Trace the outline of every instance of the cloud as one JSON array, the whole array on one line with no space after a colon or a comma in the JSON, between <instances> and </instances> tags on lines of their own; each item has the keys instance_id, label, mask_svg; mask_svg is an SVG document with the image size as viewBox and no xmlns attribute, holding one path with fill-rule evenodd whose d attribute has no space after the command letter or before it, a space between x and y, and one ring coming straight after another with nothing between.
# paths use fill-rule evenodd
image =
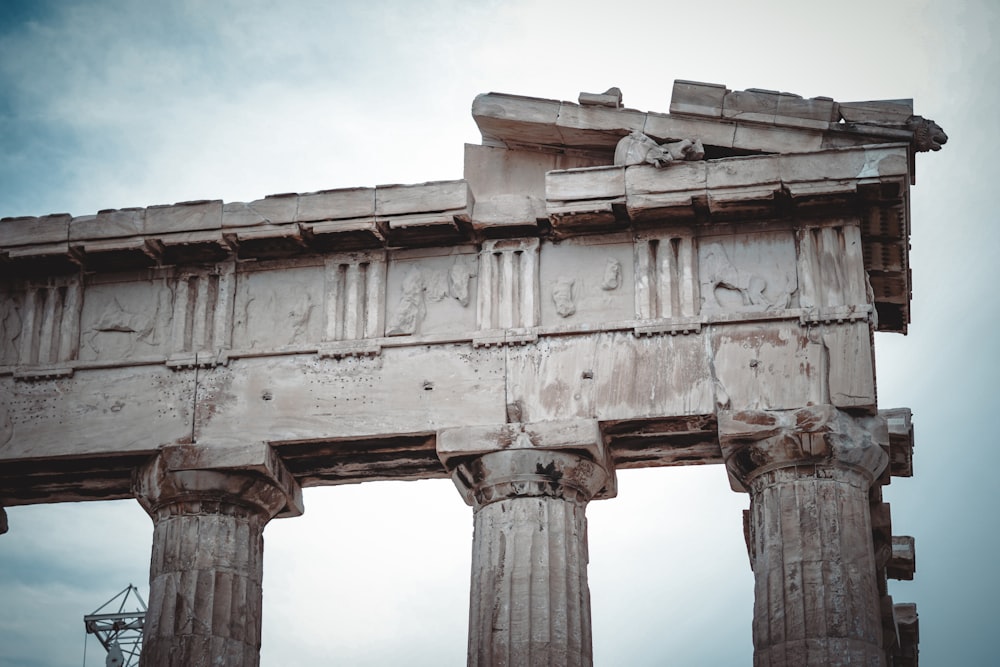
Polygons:
<instances>
[{"instance_id":1,"label":"cloud","mask_svg":"<svg viewBox=\"0 0 1000 667\"><path fill-rule=\"evenodd\" d=\"M468 112L474 94L491 90L562 99L619 85L629 107L666 111L674 77L777 89L844 100L915 97L917 112L938 120L952 137L942 153L918 156L918 183L912 191L914 318L909 337L877 335L880 404L914 408L917 432L916 477L886 487L896 533L917 536L917 580L891 584L894 597L919 603L923 657L928 664L985 664L991 658L991 602L1000 592L991 567L998 543L991 523L994 395L1000 360L993 338L1000 318L992 272L1000 246L994 203L997 89L999 9L992 2L842 2L821 11L802 3L510 2L355 3L242 1L146 3L110 1L2 3L0 34L0 216L98 210L197 199L251 200L272 193L461 177L462 143L480 141ZM272 522L265 533L264 665L314 664L332 660L352 664L461 664L464 660L472 513L446 481L308 490L305 517ZM622 471L620 498L592 503L589 513L596 664L738 664L749 662L752 586L739 517L748 497L730 491L721 469ZM0 537L0 665L71 664L80 658L82 617L128 583L145 584L151 528L136 502L10 508L11 533Z\"/></svg>"}]
</instances>

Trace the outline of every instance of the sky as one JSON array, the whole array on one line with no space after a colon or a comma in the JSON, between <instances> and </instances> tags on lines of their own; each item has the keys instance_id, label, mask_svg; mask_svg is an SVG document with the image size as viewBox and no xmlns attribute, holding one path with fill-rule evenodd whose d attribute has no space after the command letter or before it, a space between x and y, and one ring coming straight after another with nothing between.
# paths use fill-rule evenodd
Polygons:
<instances>
[{"instance_id":1,"label":"sky","mask_svg":"<svg viewBox=\"0 0 1000 667\"><path fill-rule=\"evenodd\" d=\"M886 487L895 534L916 537L916 580L889 583L894 600L918 603L923 665L987 665L995 662L995 601L1000 593L995 557L1000 545L994 465L999 308L995 278L1000 235L994 204L1000 99L1000 6L994 2L911 0L808 2L494 1L365 2L236 0L145 2L138 0L1 0L0 5L0 216L72 213L204 199L251 201L267 194L462 178L463 144L481 141L469 109L476 94L492 91L564 100L618 86L631 109L667 112L674 78L721 83L735 90L755 87L844 100L914 98L915 112L938 121L951 138L942 152L917 156L917 185L911 190L913 296L911 333L876 335L879 405L913 408L916 437L914 476ZM304 516L272 521L266 529L262 666L310 665L461 665L465 663L472 514L448 480L306 489ZM752 577L741 530L748 496L731 492L722 466L620 471L618 499L591 502L588 511L595 665L751 665ZM0 667L64 666L104 663L97 640L86 641L81 619L131 582L146 596L152 523L135 501L116 501L9 508L10 533L0 536Z\"/></svg>"}]
</instances>

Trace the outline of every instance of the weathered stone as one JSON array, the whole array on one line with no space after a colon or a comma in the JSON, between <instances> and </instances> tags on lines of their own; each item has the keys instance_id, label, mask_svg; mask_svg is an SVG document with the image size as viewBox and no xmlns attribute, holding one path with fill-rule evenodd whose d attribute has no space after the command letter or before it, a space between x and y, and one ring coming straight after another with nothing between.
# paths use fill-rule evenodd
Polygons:
<instances>
[{"instance_id":1,"label":"weathered stone","mask_svg":"<svg viewBox=\"0 0 1000 667\"><path fill-rule=\"evenodd\" d=\"M371 217L375 215L375 190L371 188L350 188L346 189L331 190L299 195L295 220L303 222Z\"/></svg>"},{"instance_id":2,"label":"weathered stone","mask_svg":"<svg viewBox=\"0 0 1000 667\"><path fill-rule=\"evenodd\" d=\"M520 96L501 95L490 93L478 95L473 101L472 114L485 139L501 144L505 143L505 138L514 130L517 135L518 143L533 143L556 146L561 142L561 136L556 126L561 106L560 102Z\"/></svg>"},{"instance_id":3,"label":"weathered stone","mask_svg":"<svg viewBox=\"0 0 1000 667\"><path fill-rule=\"evenodd\" d=\"M646 120L646 114L639 111L591 106L579 106L563 102L556 123L556 128L560 135L560 142L574 146L577 151L602 151L614 146L622 136L628 132L641 132Z\"/></svg>"},{"instance_id":4,"label":"weathered stone","mask_svg":"<svg viewBox=\"0 0 1000 667\"><path fill-rule=\"evenodd\" d=\"M468 213L472 203L467 182L463 180L422 183L415 185L386 185L378 186L375 191L375 215L386 217L452 211Z\"/></svg>"},{"instance_id":5,"label":"weathered stone","mask_svg":"<svg viewBox=\"0 0 1000 667\"><path fill-rule=\"evenodd\" d=\"M149 234L156 234L217 229L222 227L222 200L200 201L184 202L172 205L154 206L147 208L144 224L144 233Z\"/></svg>"},{"instance_id":6,"label":"weathered stone","mask_svg":"<svg viewBox=\"0 0 1000 667\"><path fill-rule=\"evenodd\" d=\"M607 482L609 473L603 462L572 452L539 448L526 430L516 435L509 448L492 451L455 465L452 476L466 500L475 507L468 664L480 666L524 664L592 665L592 644L589 587L587 581L586 504ZM582 444L604 449L590 436ZM501 439L484 445L503 447Z\"/></svg>"},{"instance_id":7,"label":"weathered stone","mask_svg":"<svg viewBox=\"0 0 1000 667\"><path fill-rule=\"evenodd\" d=\"M909 536L891 536L891 557L887 566L887 577L899 580L912 580L916 569L915 542L914 538Z\"/></svg>"},{"instance_id":8,"label":"weathered stone","mask_svg":"<svg viewBox=\"0 0 1000 667\"><path fill-rule=\"evenodd\" d=\"M896 623L896 628L899 639L898 646L892 651L892 667L918 667L919 620L915 604L909 603L894 604L894 615Z\"/></svg>"},{"instance_id":9,"label":"weathered stone","mask_svg":"<svg viewBox=\"0 0 1000 667\"><path fill-rule=\"evenodd\" d=\"M868 488L887 463L888 432L882 419L855 419L828 405L791 411L777 412L761 411L719 412L720 440L730 477L751 494L750 529L755 586L754 635L754 665L779 666L884 665L880 605L868 502Z\"/></svg>"},{"instance_id":10,"label":"weathered stone","mask_svg":"<svg viewBox=\"0 0 1000 667\"><path fill-rule=\"evenodd\" d=\"M146 208L127 208L118 210L113 209L100 211L96 216L82 216L72 218L69 225L69 237L70 241L89 239L98 239L141 235L144 231Z\"/></svg>"},{"instance_id":11,"label":"weathered stone","mask_svg":"<svg viewBox=\"0 0 1000 667\"><path fill-rule=\"evenodd\" d=\"M827 130L830 123L836 123L839 117L837 104L830 98L820 98L804 99L793 96L784 95L779 97L774 124Z\"/></svg>"},{"instance_id":12,"label":"weathered stone","mask_svg":"<svg viewBox=\"0 0 1000 667\"><path fill-rule=\"evenodd\" d=\"M223 207L222 222L222 228L245 227L290 223L295 219L298 203L298 196L293 194L268 196L264 199L247 203L241 202L226 203Z\"/></svg>"},{"instance_id":13,"label":"weathered stone","mask_svg":"<svg viewBox=\"0 0 1000 667\"><path fill-rule=\"evenodd\" d=\"M727 93L723 101L722 117L761 123L773 123L778 107L778 101L783 94L774 91L756 89L741 91L732 91Z\"/></svg>"},{"instance_id":14,"label":"weathered stone","mask_svg":"<svg viewBox=\"0 0 1000 667\"><path fill-rule=\"evenodd\" d=\"M733 149L737 123L726 120L712 120L653 113L647 114L643 133L659 141L677 140L686 137L699 137L706 146L712 146L726 150Z\"/></svg>"},{"instance_id":15,"label":"weathered stone","mask_svg":"<svg viewBox=\"0 0 1000 667\"><path fill-rule=\"evenodd\" d=\"M0 219L0 248L61 242L65 242L68 237L68 231L71 218L68 214L56 214L40 217L20 217Z\"/></svg>"},{"instance_id":16,"label":"weathered stone","mask_svg":"<svg viewBox=\"0 0 1000 667\"><path fill-rule=\"evenodd\" d=\"M872 123L886 122L905 123L913 114L913 99L896 99L894 100L877 100L854 102L843 102L838 105L841 117L847 122Z\"/></svg>"},{"instance_id":17,"label":"weathered stone","mask_svg":"<svg viewBox=\"0 0 1000 667\"><path fill-rule=\"evenodd\" d=\"M714 117L722 117L725 95L730 92L724 85L681 80L675 80L673 86L670 107L670 114L693 114Z\"/></svg>"},{"instance_id":18,"label":"weathered stone","mask_svg":"<svg viewBox=\"0 0 1000 667\"><path fill-rule=\"evenodd\" d=\"M257 664L261 531L269 518L301 513L301 486L452 476L475 513L470 661L474 664L589 664L591 660L584 507L591 499L615 495L615 468L726 463L733 487L752 494L744 529L756 579L755 644L758 665L915 664L916 619L888 596L885 578L914 576L912 539L895 537L882 489L893 475L912 475L912 424L907 410L879 411L876 398L872 331L907 331L910 295L908 203L916 150L937 150L948 138L940 127L896 103L837 104L829 99L677 81L671 115L622 109L618 93L581 98L581 104L489 93L472 105L485 145L466 147L463 180L273 195L250 203L195 202L70 217L0 219L0 506L139 496L156 521L147 664Z\"/></svg>"},{"instance_id":19,"label":"weathered stone","mask_svg":"<svg viewBox=\"0 0 1000 667\"><path fill-rule=\"evenodd\" d=\"M474 229L483 230L506 227L515 227L523 231L525 227L536 228L538 221L546 219L547 215L544 202L540 198L516 194L498 194L485 199L480 199L476 201L472 217L472 224Z\"/></svg>"},{"instance_id":20,"label":"weathered stone","mask_svg":"<svg viewBox=\"0 0 1000 667\"><path fill-rule=\"evenodd\" d=\"M201 465L228 464L224 461L188 461L189 455L200 456L193 448L167 450L135 474L133 491L154 522L153 547L150 569L149 611L144 626L142 664L146 666L215 665L242 667L259 664L263 533L264 525L287 504L287 490L257 471L204 469Z\"/></svg>"},{"instance_id":21,"label":"weathered stone","mask_svg":"<svg viewBox=\"0 0 1000 667\"><path fill-rule=\"evenodd\" d=\"M578 99L580 105L585 106L603 106L617 109L621 107L622 103L622 94L620 89L615 86L600 94L581 92Z\"/></svg>"}]
</instances>

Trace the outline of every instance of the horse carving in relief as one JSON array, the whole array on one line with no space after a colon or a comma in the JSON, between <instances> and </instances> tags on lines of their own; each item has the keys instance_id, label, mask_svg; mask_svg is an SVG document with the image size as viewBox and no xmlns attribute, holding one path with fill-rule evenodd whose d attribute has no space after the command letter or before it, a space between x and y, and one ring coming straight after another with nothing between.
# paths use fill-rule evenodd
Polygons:
<instances>
[{"instance_id":1,"label":"horse carving in relief","mask_svg":"<svg viewBox=\"0 0 1000 667\"><path fill-rule=\"evenodd\" d=\"M642 133L634 131L619 141L616 147L614 161L614 166L630 166L644 164L650 164L658 168L665 166L674 160L684 160L691 161L704 159L704 147L699 139L685 139L680 141L662 144L657 144L654 140Z\"/></svg>"}]
</instances>

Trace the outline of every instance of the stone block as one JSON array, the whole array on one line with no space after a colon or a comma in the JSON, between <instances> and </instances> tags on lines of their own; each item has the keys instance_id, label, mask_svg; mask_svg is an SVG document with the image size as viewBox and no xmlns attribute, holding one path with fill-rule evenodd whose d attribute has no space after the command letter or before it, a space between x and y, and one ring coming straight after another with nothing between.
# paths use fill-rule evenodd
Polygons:
<instances>
[{"instance_id":1,"label":"stone block","mask_svg":"<svg viewBox=\"0 0 1000 667\"><path fill-rule=\"evenodd\" d=\"M90 270L107 272L140 269L149 267L155 264L158 258L155 247L142 237L130 237L126 238L98 240L86 242L78 247L82 253L84 265Z\"/></svg>"},{"instance_id":2,"label":"stone block","mask_svg":"<svg viewBox=\"0 0 1000 667\"><path fill-rule=\"evenodd\" d=\"M546 176L546 211L555 230L561 235L571 230L609 231L627 222L625 207L624 167L596 167L580 169L548 172Z\"/></svg>"},{"instance_id":3,"label":"stone block","mask_svg":"<svg viewBox=\"0 0 1000 667\"><path fill-rule=\"evenodd\" d=\"M913 114L913 99L896 99L894 100L877 100L839 103L839 114L847 123L874 123L905 124Z\"/></svg>"},{"instance_id":4,"label":"stone block","mask_svg":"<svg viewBox=\"0 0 1000 667\"><path fill-rule=\"evenodd\" d=\"M300 226L309 238L310 246L326 251L351 250L380 247L386 238L373 217L342 220L331 220L307 223L301 223Z\"/></svg>"},{"instance_id":5,"label":"stone block","mask_svg":"<svg viewBox=\"0 0 1000 667\"><path fill-rule=\"evenodd\" d=\"M898 645L893 652L893 667L918 667L919 620L916 605L912 603L896 603L893 609L896 626L896 632L899 640Z\"/></svg>"},{"instance_id":6,"label":"stone block","mask_svg":"<svg viewBox=\"0 0 1000 667\"><path fill-rule=\"evenodd\" d=\"M68 239L68 229L71 218L70 214L54 214L40 217L17 217L0 219L0 248L7 248L15 246L64 242Z\"/></svg>"},{"instance_id":7,"label":"stone block","mask_svg":"<svg viewBox=\"0 0 1000 667\"><path fill-rule=\"evenodd\" d=\"M709 162L706 174L706 186L711 190L732 187L780 184L781 180L781 173L780 168L781 160L780 156L750 156L752 157L736 158Z\"/></svg>"},{"instance_id":8,"label":"stone block","mask_svg":"<svg viewBox=\"0 0 1000 667\"><path fill-rule=\"evenodd\" d=\"M837 180L851 180L854 189L861 193L861 186L881 188L894 182L892 187L905 188L909 173L908 147L901 144L828 150L817 154L782 155L781 167L782 179L786 184L801 183L806 185L811 183L821 189L822 183Z\"/></svg>"},{"instance_id":9,"label":"stone block","mask_svg":"<svg viewBox=\"0 0 1000 667\"><path fill-rule=\"evenodd\" d=\"M300 226L293 224L273 225L235 231L237 242L239 258L244 259L248 258L267 259L288 257L302 253L305 249L305 242Z\"/></svg>"},{"instance_id":10,"label":"stone block","mask_svg":"<svg viewBox=\"0 0 1000 667\"><path fill-rule=\"evenodd\" d=\"M298 203L298 195L292 194L271 195L263 199L247 203L241 202L226 203L223 207L222 218L222 228L246 227L259 225L289 223L295 220Z\"/></svg>"},{"instance_id":11,"label":"stone block","mask_svg":"<svg viewBox=\"0 0 1000 667\"><path fill-rule=\"evenodd\" d=\"M387 226L389 243L393 245L410 246L427 246L442 243L453 243L460 238L461 232L456 222L456 214L449 212L406 215L396 215L386 218L379 218L377 221Z\"/></svg>"},{"instance_id":12,"label":"stone block","mask_svg":"<svg viewBox=\"0 0 1000 667\"><path fill-rule=\"evenodd\" d=\"M658 169L650 165L638 165L630 167L625 170L625 192L630 197L634 195L694 191L704 191L707 186L708 171L711 163L704 161L678 161L672 163L665 168Z\"/></svg>"},{"instance_id":13,"label":"stone block","mask_svg":"<svg viewBox=\"0 0 1000 667\"><path fill-rule=\"evenodd\" d=\"M254 442L238 445L201 442L196 445L176 445L164 447L159 451L169 471L189 471L250 472L265 478L282 491L286 497L286 507L277 515L281 517L300 516L303 511L302 489L282 462L279 456L271 446L263 442Z\"/></svg>"},{"instance_id":14,"label":"stone block","mask_svg":"<svg viewBox=\"0 0 1000 667\"><path fill-rule=\"evenodd\" d=\"M913 473L913 456L914 438L911 412L909 408L897 408L895 409L880 410L879 414L885 417L888 425L890 440L890 472L893 477L911 477Z\"/></svg>"},{"instance_id":15,"label":"stone block","mask_svg":"<svg viewBox=\"0 0 1000 667\"><path fill-rule=\"evenodd\" d=\"M322 191L298 196L298 207L295 216L295 221L304 222L370 217L375 215L375 188L348 188Z\"/></svg>"},{"instance_id":16,"label":"stone block","mask_svg":"<svg viewBox=\"0 0 1000 667\"><path fill-rule=\"evenodd\" d=\"M671 114L690 114L718 118L722 116L725 96L730 92L725 85L681 80L674 80L673 88L669 110Z\"/></svg>"},{"instance_id":17,"label":"stone block","mask_svg":"<svg viewBox=\"0 0 1000 667\"><path fill-rule=\"evenodd\" d=\"M734 140L737 124L731 121L690 118L653 113L647 113L643 133L661 143L685 139L700 139L704 145L725 148L733 148Z\"/></svg>"},{"instance_id":18,"label":"stone block","mask_svg":"<svg viewBox=\"0 0 1000 667\"><path fill-rule=\"evenodd\" d=\"M166 235L156 238L154 242L162 248L162 263L169 265L191 263L218 262L230 256L232 249L221 233L215 229L211 231L193 232Z\"/></svg>"},{"instance_id":19,"label":"stone block","mask_svg":"<svg viewBox=\"0 0 1000 667\"><path fill-rule=\"evenodd\" d=\"M76 217L71 220L69 226L69 237L70 241L78 240L111 238L141 235L144 231L146 208L127 208L118 210L112 209L99 211L95 216L86 216Z\"/></svg>"},{"instance_id":20,"label":"stone block","mask_svg":"<svg viewBox=\"0 0 1000 667\"><path fill-rule=\"evenodd\" d=\"M468 426L440 429L437 434L437 451L442 464L451 470L453 459L464 459L506 449L541 449L552 450L567 449L586 453L595 461L603 463L606 459L607 453L597 420L587 419L568 420L528 423L506 423L478 426Z\"/></svg>"},{"instance_id":21,"label":"stone block","mask_svg":"<svg viewBox=\"0 0 1000 667\"><path fill-rule=\"evenodd\" d=\"M465 144L464 175L476 201L496 195L516 194L544 199L545 175L547 171L606 165L611 161L554 153L544 153L537 151L515 150L485 146Z\"/></svg>"},{"instance_id":22,"label":"stone block","mask_svg":"<svg viewBox=\"0 0 1000 667\"><path fill-rule=\"evenodd\" d=\"M558 101L493 93L478 95L473 102L472 115L486 142L491 140L503 143L516 138L517 143L531 143L556 146L560 144L562 138L556 125L562 104Z\"/></svg>"},{"instance_id":23,"label":"stone block","mask_svg":"<svg viewBox=\"0 0 1000 667\"><path fill-rule=\"evenodd\" d=\"M823 146L824 135L821 131L758 125L741 122L737 124L733 140L733 147L743 150L757 151L773 153L799 153L819 151Z\"/></svg>"},{"instance_id":24,"label":"stone block","mask_svg":"<svg viewBox=\"0 0 1000 667\"><path fill-rule=\"evenodd\" d=\"M615 86L600 94L581 92L578 97L578 101L581 106L599 106L617 109L622 106L622 94L620 89Z\"/></svg>"},{"instance_id":25,"label":"stone block","mask_svg":"<svg viewBox=\"0 0 1000 667\"><path fill-rule=\"evenodd\" d=\"M548 172L545 177L546 201L560 201L595 200L616 198L625 196L625 167L595 167Z\"/></svg>"},{"instance_id":26,"label":"stone block","mask_svg":"<svg viewBox=\"0 0 1000 667\"><path fill-rule=\"evenodd\" d=\"M693 207L696 200L704 200L707 196L706 180L709 162L699 161L671 163L667 168L661 169L644 165L629 167L625 173L626 204L629 216L634 222L666 214L675 217L695 214Z\"/></svg>"},{"instance_id":27,"label":"stone block","mask_svg":"<svg viewBox=\"0 0 1000 667\"><path fill-rule=\"evenodd\" d=\"M781 93L774 91L755 89L741 91L732 91L726 94L723 102L722 117L739 120L763 123L773 123L778 109L778 103Z\"/></svg>"},{"instance_id":28,"label":"stone block","mask_svg":"<svg viewBox=\"0 0 1000 667\"><path fill-rule=\"evenodd\" d=\"M816 98L806 99L785 95L781 95L778 100L775 122L777 124L824 130L828 128L831 122L836 123L839 118L837 104L830 98Z\"/></svg>"},{"instance_id":29,"label":"stone block","mask_svg":"<svg viewBox=\"0 0 1000 667\"><path fill-rule=\"evenodd\" d=\"M484 200L479 198L475 203L472 219L473 228L479 230L507 227L537 227L537 221L547 217L544 201L537 197L514 194L501 194L492 196Z\"/></svg>"},{"instance_id":30,"label":"stone block","mask_svg":"<svg viewBox=\"0 0 1000 667\"><path fill-rule=\"evenodd\" d=\"M555 123L564 144L575 148L604 150L613 149L620 139L631 131L641 132L646 120L646 114L638 111L613 109L589 106L578 106L564 102Z\"/></svg>"},{"instance_id":31,"label":"stone block","mask_svg":"<svg viewBox=\"0 0 1000 667\"><path fill-rule=\"evenodd\" d=\"M182 202L172 205L151 206L147 208L144 229L145 234L158 234L219 229L222 225L222 200L203 201Z\"/></svg>"},{"instance_id":32,"label":"stone block","mask_svg":"<svg viewBox=\"0 0 1000 667\"><path fill-rule=\"evenodd\" d=\"M79 270L79 266L70 254L68 243L67 242L17 246L1 250L0 254L5 254L7 261L0 263L0 276L9 276L17 279L27 277L43 277L49 275L60 275L74 273Z\"/></svg>"},{"instance_id":33,"label":"stone block","mask_svg":"<svg viewBox=\"0 0 1000 667\"><path fill-rule=\"evenodd\" d=\"M913 580L916 569L915 560L915 539L910 536L895 536L891 537L891 555L886 567L886 577L897 580Z\"/></svg>"},{"instance_id":34,"label":"stone block","mask_svg":"<svg viewBox=\"0 0 1000 667\"><path fill-rule=\"evenodd\" d=\"M466 180L430 182L412 185L380 185L375 190L375 212L378 217L443 212L453 212L457 215L471 215L473 200Z\"/></svg>"}]
</instances>

